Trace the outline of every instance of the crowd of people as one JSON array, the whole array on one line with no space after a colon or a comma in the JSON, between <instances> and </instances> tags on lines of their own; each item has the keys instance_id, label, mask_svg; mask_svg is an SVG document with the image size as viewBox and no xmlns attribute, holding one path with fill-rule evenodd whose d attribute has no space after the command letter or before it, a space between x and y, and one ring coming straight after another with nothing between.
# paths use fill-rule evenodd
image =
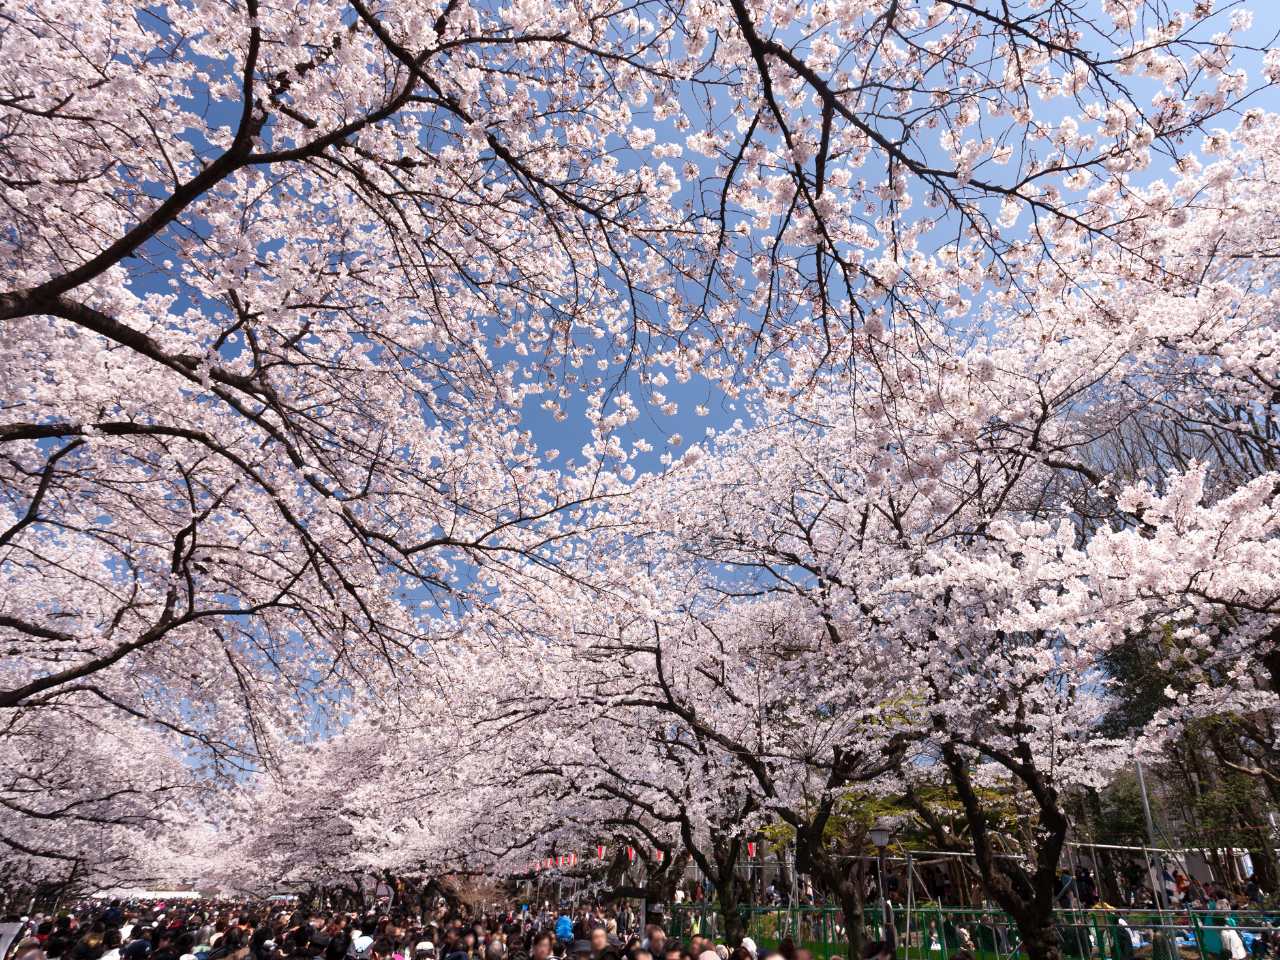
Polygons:
<instances>
[{"instance_id":1,"label":"crowd of people","mask_svg":"<svg viewBox=\"0 0 1280 960\"><path fill-rule=\"evenodd\" d=\"M819 932L797 929L797 941L784 937L774 947L760 946L748 935L735 943L716 938L717 924L678 924L684 936L675 936L662 923L642 923L630 906L472 911L439 898L431 907L382 905L370 912L306 908L291 900L233 903L207 900L86 902L58 914L22 917L9 951L0 950L0 960L815 960L803 940L816 938ZM1232 899L1212 885L1179 907L1204 912L1184 931L1173 926L1133 927L1117 912L1114 934L1090 920L1064 925L1064 954L1075 958L1101 954L1128 959L1153 946L1158 934L1206 960L1249 960L1280 955L1280 926L1273 920L1251 930L1239 924L1232 909L1258 906L1248 898ZM983 916L972 927L928 918L917 934L921 950L948 960L970 960L988 950L1007 955L1016 951L1007 928ZM1060 895L1070 894L1074 908L1089 900L1096 911L1109 911L1083 876L1064 875ZM869 942L861 960L897 960L894 941ZM834 933L843 941L845 931L837 926Z\"/></svg>"},{"instance_id":2,"label":"crowd of people","mask_svg":"<svg viewBox=\"0 0 1280 960\"><path fill-rule=\"evenodd\" d=\"M811 952L786 940L776 949L761 950L749 936L733 947L694 933L684 940L671 938L661 924L640 925L629 907L610 912L597 907L557 912L527 910L473 914L443 905L425 914L391 910L369 913L301 909L292 903L249 906L192 901L146 904L113 902L88 904L56 916L24 918L14 954L15 960L813 960ZM875 943L866 955L871 960L892 960L892 947Z\"/></svg>"}]
</instances>

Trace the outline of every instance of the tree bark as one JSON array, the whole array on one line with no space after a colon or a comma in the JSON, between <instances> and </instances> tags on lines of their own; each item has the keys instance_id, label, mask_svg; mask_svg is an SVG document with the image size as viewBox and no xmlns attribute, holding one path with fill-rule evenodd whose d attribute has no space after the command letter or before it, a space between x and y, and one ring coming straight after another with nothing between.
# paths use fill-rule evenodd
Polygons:
<instances>
[{"instance_id":1,"label":"tree bark","mask_svg":"<svg viewBox=\"0 0 1280 960\"><path fill-rule=\"evenodd\" d=\"M1025 755L1019 759L1006 757L1004 762L1029 788L1036 801L1038 817L1033 835L1035 862L1031 870L1026 870L1013 859L998 857L990 836L987 812L971 780L968 761L953 744L942 748L942 758L963 807L984 889L1013 919L1030 960L1062 960L1061 940L1054 916L1056 878L1068 827L1068 820L1059 803L1056 791L1044 781Z\"/></svg>"},{"instance_id":2,"label":"tree bark","mask_svg":"<svg viewBox=\"0 0 1280 960\"><path fill-rule=\"evenodd\" d=\"M1061 937L1050 912L1047 923L1039 916L1028 916L1024 922L1015 918L1022 941L1022 945L1030 960L1062 960Z\"/></svg>"},{"instance_id":3,"label":"tree bark","mask_svg":"<svg viewBox=\"0 0 1280 960\"><path fill-rule=\"evenodd\" d=\"M865 917L864 886L865 874L864 863L859 859L857 869L839 886L839 899L845 923L846 960L861 960L865 947Z\"/></svg>"}]
</instances>

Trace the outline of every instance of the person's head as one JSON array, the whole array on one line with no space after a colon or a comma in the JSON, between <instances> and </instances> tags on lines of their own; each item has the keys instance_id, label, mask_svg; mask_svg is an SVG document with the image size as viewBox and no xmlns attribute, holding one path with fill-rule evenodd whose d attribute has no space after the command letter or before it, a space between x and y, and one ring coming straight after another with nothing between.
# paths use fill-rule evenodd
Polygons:
<instances>
[{"instance_id":1,"label":"person's head","mask_svg":"<svg viewBox=\"0 0 1280 960\"><path fill-rule=\"evenodd\" d=\"M813 960L813 955L808 949L801 947L796 949L795 960Z\"/></svg>"},{"instance_id":2,"label":"person's head","mask_svg":"<svg viewBox=\"0 0 1280 960\"><path fill-rule=\"evenodd\" d=\"M592 953L591 943L589 941L580 940L575 941L571 949L571 956L572 960L586 960Z\"/></svg>"},{"instance_id":3,"label":"person's head","mask_svg":"<svg viewBox=\"0 0 1280 960\"><path fill-rule=\"evenodd\" d=\"M548 932L543 932L536 935L532 941L531 950L531 956L532 960L549 960L553 953L553 940L552 935Z\"/></svg>"},{"instance_id":4,"label":"person's head","mask_svg":"<svg viewBox=\"0 0 1280 960\"><path fill-rule=\"evenodd\" d=\"M632 951L631 956L632 960L654 960L653 956L651 952L641 948L639 948Z\"/></svg>"},{"instance_id":5,"label":"person's head","mask_svg":"<svg viewBox=\"0 0 1280 960\"><path fill-rule=\"evenodd\" d=\"M883 940L878 940L867 944L864 949L863 956L864 960L896 960L896 952L891 944Z\"/></svg>"},{"instance_id":6,"label":"person's head","mask_svg":"<svg viewBox=\"0 0 1280 960\"><path fill-rule=\"evenodd\" d=\"M591 930L590 937L590 941L592 953L597 956L605 950L608 945L608 935L606 929L601 926L596 926Z\"/></svg>"},{"instance_id":7,"label":"person's head","mask_svg":"<svg viewBox=\"0 0 1280 960\"><path fill-rule=\"evenodd\" d=\"M667 936L661 927L655 925L650 927L649 936L649 949L655 958L661 956L664 952Z\"/></svg>"},{"instance_id":8,"label":"person's head","mask_svg":"<svg viewBox=\"0 0 1280 960\"><path fill-rule=\"evenodd\" d=\"M679 944L670 944L665 950L663 954L663 960L682 960L683 956L683 950Z\"/></svg>"},{"instance_id":9,"label":"person's head","mask_svg":"<svg viewBox=\"0 0 1280 960\"><path fill-rule=\"evenodd\" d=\"M505 946L500 940L494 939L486 946L484 954L485 960L505 960L507 953Z\"/></svg>"},{"instance_id":10,"label":"person's head","mask_svg":"<svg viewBox=\"0 0 1280 960\"><path fill-rule=\"evenodd\" d=\"M751 960L755 960L758 953L758 949L754 940L749 937L743 937L739 944L741 948Z\"/></svg>"}]
</instances>

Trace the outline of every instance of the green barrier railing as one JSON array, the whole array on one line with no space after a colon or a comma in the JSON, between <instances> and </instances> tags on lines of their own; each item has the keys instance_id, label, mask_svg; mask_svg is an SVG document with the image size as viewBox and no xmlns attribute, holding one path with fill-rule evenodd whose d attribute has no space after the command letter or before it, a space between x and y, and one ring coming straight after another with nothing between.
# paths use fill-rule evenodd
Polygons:
<instances>
[{"instance_id":1,"label":"green barrier railing","mask_svg":"<svg viewBox=\"0 0 1280 960\"><path fill-rule=\"evenodd\" d=\"M1267 911L1062 909L1054 912L1065 960L1230 960L1233 945L1251 958L1280 957L1280 911ZM903 960L949 960L959 949L968 949L977 960L1009 960L1022 955L1016 924L1000 910L920 904L909 909L895 904L892 911L899 957ZM753 908L740 910L746 932L761 948L775 949L787 937L818 960L842 959L848 950L842 912L833 907ZM669 933L682 940L698 934L722 941L725 925L713 903L674 905ZM878 904L868 904L864 917L864 941L884 939L882 912Z\"/></svg>"}]
</instances>

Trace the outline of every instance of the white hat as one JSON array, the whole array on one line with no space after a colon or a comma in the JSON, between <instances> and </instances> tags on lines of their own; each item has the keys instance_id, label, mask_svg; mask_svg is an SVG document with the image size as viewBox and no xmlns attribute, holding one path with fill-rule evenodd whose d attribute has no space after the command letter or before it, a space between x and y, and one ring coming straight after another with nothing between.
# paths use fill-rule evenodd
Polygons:
<instances>
[{"instance_id":1,"label":"white hat","mask_svg":"<svg viewBox=\"0 0 1280 960\"><path fill-rule=\"evenodd\" d=\"M744 937L741 942L741 945L749 952L752 957L756 957L758 952L757 946L754 940L749 937Z\"/></svg>"},{"instance_id":2,"label":"white hat","mask_svg":"<svg viewBox=\"0 0 1280 960\"><path fill-rule=\"evenodd\" d=\"M418 953L435 952L435 946L431 941L425 940L417 943L415 947L415 952Z\"/></svg>"},{"instance_id":3,"label":"white hat","mask_svg":"<svg viewBox=\"0 0 1280 960\"><path fill-rule=\"evenodd\" d=\"M374 941L372 936L365 935L361 935L354 938L351 945L353 954L358 957L366 956L371 949Z\"/></svg>"},{"instance_id":4,"label":"white hat","mask_svg":"<svg viewBox=\"0 0 1280 960\"><path fill-rule=\"evenodd\" d=\"M714 949L704 950L699 956L697 960L720 960L719 956Z\"/></svg>"}]
</instances>

